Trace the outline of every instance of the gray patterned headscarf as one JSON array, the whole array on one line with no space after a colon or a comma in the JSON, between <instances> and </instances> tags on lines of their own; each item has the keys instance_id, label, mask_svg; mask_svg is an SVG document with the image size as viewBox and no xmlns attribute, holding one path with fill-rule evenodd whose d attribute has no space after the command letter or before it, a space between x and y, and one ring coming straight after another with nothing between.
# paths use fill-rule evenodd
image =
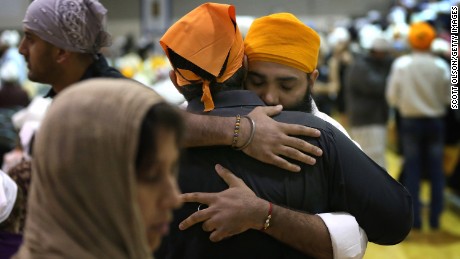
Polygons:
<instances>
[{"instance_id":1,"label":"gray patterned headscarf","mask_svg":"<svg viewBox=\"0 0 460 259\"><path fill-rule=\"evenodd\" d=\"M66 50L75 52L97 54L101 48L110 45L110 36L105 30L105 19L107 11L105 7L96 0L34 0L28 7L23 23L25 28L32 31L40 38L58 47Z\"/></svg>"}]
</instances>

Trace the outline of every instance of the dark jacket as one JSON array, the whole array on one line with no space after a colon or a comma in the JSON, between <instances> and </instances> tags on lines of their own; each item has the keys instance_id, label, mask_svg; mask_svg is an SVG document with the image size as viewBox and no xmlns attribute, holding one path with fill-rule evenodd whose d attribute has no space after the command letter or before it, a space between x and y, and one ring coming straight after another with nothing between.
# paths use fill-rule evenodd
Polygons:
<instances>
[{"instance_id":1,"label":"dark jacket","mask_svg":"<svg viewBox=\"0 0 460 259\"><path fill-rule=\"evenodd\" d=\"M239 177L261 198L292 209L312 213L344 211L351 213L366 232L370 241L379 244L395 244L401 242L410 231L412 224L412 201L409 193L383 169L364 154L355 144L332 125L310 114L298 112L283 112L274 118L282 122L306 125L319 129L321 133L321 138L303 138L323 150L323 155L317 158L316 166L301 164L301 173L291 173L271 165L265 164L229 147L216 147L188 148L180 167L179 184L182 192L219 192L229 188L214 170L214 165L218 163L226 167ZM169 253L165 258L306 258L303 254L259 231L250 230L217 243L209 241L209 233L203 231L200 223L184 231L178 230L178 224L187 217L197 210L198 204L188 203L176 212L170 235L163 245L163 252ZM252 92L244 91L229 91L219 93L213 97L216 108L207 115L230 116L247 114L257 106L262 106L263 102ZM199 99L189 102L188 110L194 112L203 112L203 106Z\"/></svg>"},{"instance_id":2,"label":"dark jacket","mask_svg":"<svg viewBox=\"0 0 460 259\"><path fill-rule=\"evenodd\" d=\"M345 87L346 89L346 110L351 126L362 126L374 124L386 124L388 117L388 106L385 97L386 82L391 66L392 60L388 58L380 60L367 56L365 57L358 57L348 69L346 73Z\"/></svg>"},{"instance_id":3,"label":"dark jacket","mask_svg":"<svg viewBox=\"0 0 460 259\"><path fill-rule=\"evenodd\" d=\"M22 243L23 238L22 235L12 233L3 231L0 231L0 259L8 259L12 257L19 249Z\"/></svg>"}]
</instances>

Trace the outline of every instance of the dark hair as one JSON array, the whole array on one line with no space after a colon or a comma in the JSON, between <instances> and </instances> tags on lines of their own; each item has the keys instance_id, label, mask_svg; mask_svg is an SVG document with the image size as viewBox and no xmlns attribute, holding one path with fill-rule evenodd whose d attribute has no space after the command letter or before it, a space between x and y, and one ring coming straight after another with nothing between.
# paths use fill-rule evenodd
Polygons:
<instances>
[{"instance_id":1,"label":"dark hair","mask_svg":"<svg viewBox=\"0 0 460 259\"><path fill-rule=\"evenodd\" d=\"M210 81L210 88L212 96L219 91L228 90L239 90L243 89L243 82L245 74L245 69L242 67L235 72L231 77L224 82L220 83L216 81L216 77L194 64L168 48L168 55L171 63L175 69L179 68L189 70L204 79ZM189 101L194 98L201 97L203 93L202 88L202 82L190 82L190 84L181 87L180 89L186 100ZM218 77L222 75L225 71L227 64L229 56L228 55L222 67Z\"/></svg>"},{"instance_id":2,"label":"dark hair","mask_svg":"<svg viewBox=\"0 0 460 259\"><path fill-rule=\"evenodd\" d=\"M141 173L152 166L155 161L156 153L162 150L157 150L156 139L158 129L160 128L165 129L174 133L177 147L179 148L181 145L184 133L184 125L179 109L167 103L158 103L150 108L143 121L139 138L136 160L136 169L138 177L142 177Z\"/></svg>"}]
</instances>

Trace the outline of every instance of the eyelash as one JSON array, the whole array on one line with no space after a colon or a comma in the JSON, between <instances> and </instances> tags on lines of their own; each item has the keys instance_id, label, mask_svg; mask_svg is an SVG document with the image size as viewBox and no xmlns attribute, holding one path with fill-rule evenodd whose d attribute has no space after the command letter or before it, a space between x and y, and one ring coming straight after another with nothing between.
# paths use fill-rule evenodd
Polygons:
<instances>
[{"instance_id":1,"label":"eyelash","mask_svg":"<svg viewBox=\"0 0 460 259\"><path fill-rule=\"evenodd\" d=\"M290 91L294 88L291 87L288 87L281 85L281 88L286 91Z\"/></svg>"},{"instance_id":2,"label":"eyelash","mask_svg":"<svg viewBox=\"0 0 460 259\"><path fill-rule=\"evenodd\" d=\"M250 79L250 83L255 86L261 86L265 84L265 81L256 80L252 79Z\"/></svg>"}]
</instances>

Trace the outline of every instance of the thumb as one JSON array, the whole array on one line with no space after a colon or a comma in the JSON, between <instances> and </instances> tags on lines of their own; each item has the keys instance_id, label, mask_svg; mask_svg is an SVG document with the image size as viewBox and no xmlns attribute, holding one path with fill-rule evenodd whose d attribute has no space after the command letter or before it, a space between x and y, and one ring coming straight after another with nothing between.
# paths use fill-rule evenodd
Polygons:
<instances>
[{"instance_id":1,"label":"thumb","mask_svg":"<svg viewBox=\"0 0 460 259\"><path fill-rule=\"evenodd\" d=\"M245 185L243 181L239 178L234 175L231 171L223 167L219 164L216 164L215 169L216 171L219 175L228 185L230 187L244 186Z\"/></svg>"}]
</instances>

